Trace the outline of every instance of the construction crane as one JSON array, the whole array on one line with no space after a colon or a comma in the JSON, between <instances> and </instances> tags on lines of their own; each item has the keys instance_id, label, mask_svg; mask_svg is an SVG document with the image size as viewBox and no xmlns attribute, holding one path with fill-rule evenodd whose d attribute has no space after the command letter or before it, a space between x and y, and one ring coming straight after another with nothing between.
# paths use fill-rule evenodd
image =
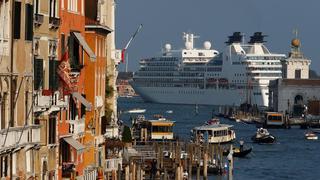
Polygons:
<instances>
[{"instance_id":1,"label":"construction crane","mask_svg":"<svg viewBox=\"0 0 320 180\"><path fill-rule=\"evenodd\" d=\"M131 37L126 45L121 51L121 62L124 63L125 59L125 53L126 51L129 47L131 43L138 33L139 33L143 26L141 23L135 32Z\"/></svg>"}]
</instances>

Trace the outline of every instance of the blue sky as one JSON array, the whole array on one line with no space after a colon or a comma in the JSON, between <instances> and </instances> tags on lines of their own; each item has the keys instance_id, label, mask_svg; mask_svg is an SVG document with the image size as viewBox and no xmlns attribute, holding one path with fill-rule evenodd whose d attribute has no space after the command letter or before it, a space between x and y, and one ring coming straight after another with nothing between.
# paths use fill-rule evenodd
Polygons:
<instances>
[{"instance_id":1,"label":"blue sky","mask_svg":"<svg viewBox=\"0 0 320 180\"><path fill-rule=\"evenodd\" d=\"M127 51L129 59L129 71L137 71L139 64L139 59L159 55L162 46L166 43L170 43L173 47L178 49L183 46L182 36L182 32L192 32L200 36L196 41L196 47L202 46L203 41L208 40L212 42L213 48L221 52L224 50L227 37L235 31L240 31L244 33L247 39L256 31L260 31L268 35L267 39L267 46L272 52L288 54L290 47L290 42L293 37L293 29L298 29L300 38L302 43L302 50L306 56L312 60L311 68L317 71L319 75L320 59L320 1L318 0L256 0L117 0L116 17L116 45L119 49L123 48L131 36L139 25L143 23L143 28L131 45ZM120 70L125 69L120 66Z\"/></svg>"}]
</instances>

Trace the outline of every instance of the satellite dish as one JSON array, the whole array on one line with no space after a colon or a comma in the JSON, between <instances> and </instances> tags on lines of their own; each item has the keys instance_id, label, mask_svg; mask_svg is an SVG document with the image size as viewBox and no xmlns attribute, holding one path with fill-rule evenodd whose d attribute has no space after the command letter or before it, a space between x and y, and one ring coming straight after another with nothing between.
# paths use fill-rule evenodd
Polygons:
<instances>
[{"instance_id":1,"label":"satellite dish","mask_svg":"<svg viewBox=\"0 0 320 180\"><path fill-rule=\"evenodd\" d=\"M165 44L165 51L168 52L170 51L172 47L171 48L171 44Z\"/></svg>"},{"instance_id":2,"label":"satellite dish","mask_svg":"<svg viewBox=\"0 0 320 180\"><path fill-rule=\"evenodd\" d=\"M211 47L211 43L208 41L206 41L203 43L204 49L209 50Z\"/></svg>"}]
</instances>

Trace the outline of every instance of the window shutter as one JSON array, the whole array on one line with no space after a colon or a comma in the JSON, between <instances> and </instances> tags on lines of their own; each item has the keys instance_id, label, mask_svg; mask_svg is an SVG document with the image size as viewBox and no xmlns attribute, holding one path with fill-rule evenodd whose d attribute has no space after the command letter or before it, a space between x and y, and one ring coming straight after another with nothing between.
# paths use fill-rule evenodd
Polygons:
<instances>
[{"instance_id":1,"label":"window shutter","mask_svg":"<svg viewBox=\"0 0 320 180\"><path fill-rule=\"evenodd\" d=\"M26 4L25 7L25 40L27 40L32 41L33 37L33 6L30 4Z\"/></svg>"},{"instance_id":2,"label":"window shutter","mask_svg":"<svg viewBox=\"0 0 320 180\"><path fill-rule=\"evenodd\" d=\"M21 25L20 27L21 21L21 2L16 1L15 3L15 7L14 22L14 39L20 39L20 33Z\"/></svg>"},{"instance_id":3,"label":"window shutter","mask_svg":"<svg viewBox=\"0 0 320 180\"><path fill-rule=\"evenodd\" d=\"M54 60L49 60L49 86L50 90L54 90L52 91L58 90L59 84L59 78L57 74L57 70L59 63L58 61Z\"/></svg>"},{"instance_id":4,"label":"window shutter","mask_svg":"<svg viewBox=\"0 0 320 180\"><path fill-rule=\"evenodd\" d=\"M43 84L43 60L41 59L35 59L34 62L34 88L35 90L39 90L39 89Z\"/></svg>"}]
</instances>

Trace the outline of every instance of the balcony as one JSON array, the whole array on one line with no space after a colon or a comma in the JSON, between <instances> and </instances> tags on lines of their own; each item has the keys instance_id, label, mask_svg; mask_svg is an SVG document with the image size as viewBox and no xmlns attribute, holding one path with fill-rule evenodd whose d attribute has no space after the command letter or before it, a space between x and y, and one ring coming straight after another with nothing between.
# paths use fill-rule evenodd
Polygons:
<instances>
[{"instance_id":1,"label":"balcony","mask_svg":"<svg viewBox=\"0 0 320 180\"><path fill-rule=\"evenodd\" d=\"M106 159L105 162L106 163L105 166L105 170L106 172L110 172L114 170L118 170L119 164L121 168L122 166L122 158L114 158L112 159Z\"/></svg>"},{"instance_id":2,"label":"balcony","mask_svg":"<svg viewBox=\"0 0 320 180\"><path fill-rule=\"evenodd\" d=\"M68 104L67 97L64 97L64 99L60 99L59 96L60 96L59 91L53 92L49 90L44 90L36 92L35 99L34 108L34 112L46 112L49 114L52 112L56 111L60 111L61 108L67 108L68 106Z\"/></svg>"},{"instance_id":3,"label":"balcony","mask_svg":"<svg viewBox=\"0 0 320 180\"><path fill-rule=\"evenodd\" d=\"M112 32L113 30L107 26L102 24L98 21L97 20L86 17L85 22L85 27L86 31L95 31L100 33L104 35L106 35Z\"/></svg>"},{"instance_id":4,"label":"balcony","mask_svg":"<svg viewBox=\"0 0 320 180\"><path fill-rule=\"evenodd\" d=\"M40 143L40 125L29 125L24 127L22 126L16 127L12 127L8 129L6 129L0 130L0 144L3 145L4 143L4 147L0 147L0 152L3 151L9 150L15 148L20 148L24 147L28 145L34 145L34 146Z\"/></svg>"},{"instance_id":5,"label":"balcony","mask_svg":"<svg viewBox=\"0 0 320 180\"><path fill-rule=\"evenodd\" d=\"M107 138L111 139L115 138L119 138L119 127L117 126L107 126L105 130L105 132L104 137Z\"/></svg>"},{"instance_id":6,"label":"balcony","mask_svg":"<svg viewBox=\"0 0 320 180\"><path fill-rule=\"evenodd\" d=\"M52 29L58 29L61 23L61 22L60 18L56 17L49 17L49 28Z\"/></svg>"},{"instance_id":7,"label":"balcony","mask_svg":"<svg viewBox=\"0 0 320 180\"><path fill-rule=\"evenodd\" d=\"M40 14L35 14L34 17L34 22L35 26L41 26L39 25L43 24L44 20L44 15Z\"/></svg>"},{"instance_id":8,"label":"balcony","mask_svg":"<svg viewBox=\"0 0 320 180\"><path fill-rule=\"evenodd\" d=\"M74 120L70 120L69 122L70 126L69 129L70 127L70 134L71 132L76 140L78 138L76 137L82 136L84 134L85 130L85 117L82 117L84 118Z\"/></svg>"}]
</instances>

